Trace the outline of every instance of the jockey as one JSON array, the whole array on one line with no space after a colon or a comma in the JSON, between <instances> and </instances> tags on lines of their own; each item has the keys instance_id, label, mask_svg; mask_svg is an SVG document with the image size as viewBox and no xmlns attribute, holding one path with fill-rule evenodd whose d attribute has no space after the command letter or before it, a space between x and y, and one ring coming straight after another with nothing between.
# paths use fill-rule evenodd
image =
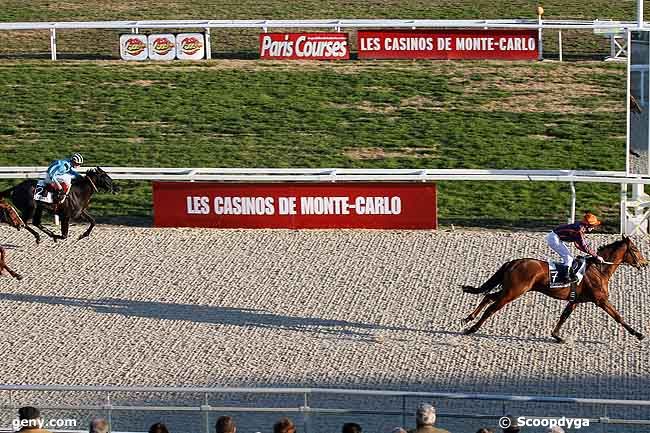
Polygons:
<instances>
[{"instance_id":1,"label":"jockey","mask_svg":"<svg viewBox=\"0 0 650 433\"><path fill-rule=\"evenodd\" d=\"M575 280L575 274L572 266L574 259L566 243L574 243L577 249L596 258L600 263L604 262L604 259L598 255L597 251L592 248L585 239L585 233L589 233L601 224L597 217L591 213L587 212L581 221L571 224L560 225L547 235L546 240L551 249L560 255L562 262L567 268L561 272L561 276L566 278L567 274L571 281Z\"/></svg>"},{"instance_id":2,"label":"jockey","mask_svg":"<svg viewBox=\"0 0 650 433\"><path fill-rule=\"evenodd\" d=\"M53 188L58 194L58 202L62 203L69 192L73 179L80 175L75 169L79 167L83 164L83 157L80 153L75 153L68 159L56 160L49 165L45 178L45 182Z\"/></svg>"}]
</instances>

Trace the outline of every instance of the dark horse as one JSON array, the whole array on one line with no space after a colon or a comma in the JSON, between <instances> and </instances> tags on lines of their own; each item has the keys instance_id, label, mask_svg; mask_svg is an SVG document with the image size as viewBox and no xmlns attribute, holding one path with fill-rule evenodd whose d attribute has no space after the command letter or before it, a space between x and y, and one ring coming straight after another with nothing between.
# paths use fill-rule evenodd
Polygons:
<instances>
[{"instance_id":1,"label":"dark horse","mask_svg":"<svg viewBox=\"0 0 650 433\"><path fill-rule=\"evenodd\" d=\"M609 280L620 264L631 265L638 269L649 264L630 238L624 235L622 239L599 249L598 254L605 259L606 263L601 263L589 257L584 277L575 289L575 297L571 297L571 286L549 288L549 266L547 262L528 258L512 260L504 264L489 280L479 287L463 286L463 292L476 294L485 293L497 288L501 290L486 295L478 306L462 323L467 324L474 320L483 308L491 303L478 322L466 330L464 334L471 334L477 331L486 320L499 310L528 291L536 291L557 299L569 301L551 335L559 344L565 341L558 335L561 327L579 303L593 302L607 313L640 341L645 337L623 321L622 317L609 301Z\"/></svg>"},{"instance_id":2,"label":"dark horse","mask_svg":"<svg viewBox=\"0 0 650 433\"><path fill-rule=\"evenodd\" d=\"M109 175L99 167L88 170L85 175L80 176L73 181L70 191L65 201L57 206L35 201L33 198L37 180L27 180L7 190L0 193L0 198L9 197L21 214L22 219L26 224L25 228L36 238L36 243L40 242L40 235L27 224L29 220L42 231L55 240L67 238L71 219L81 219L91 224L79 239L89 236L95 224L95 219L87 212L93 193L101 191L115 193L119 192L119 188L115 186ZM55 234L41 223L43 211L46 208L60 217L61 223L61 235Z\"/></svg>"}]
</instances>

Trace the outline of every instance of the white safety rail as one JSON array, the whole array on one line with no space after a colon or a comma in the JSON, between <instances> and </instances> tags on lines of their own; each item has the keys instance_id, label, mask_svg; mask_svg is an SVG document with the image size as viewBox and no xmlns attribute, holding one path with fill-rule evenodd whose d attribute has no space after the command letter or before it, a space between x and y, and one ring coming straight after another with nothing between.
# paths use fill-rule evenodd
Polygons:
<instances>
[{"instance_id":1,"label":"white safety rail","mask_svg":"<svg viewBox=\"0 0 650 433\"><path fill-rule=\"evenodd\" d=\"M515 19L466 20L397 19L308 19L306 20L159 20L113 21L64 22L10 22L0 23L0 30L10 31L23 30L76 29L149 29L214 28L230 29L235 28L246 29L260 29L265 31L268 29L315 28L334 29L338 31L342 29L375 28L489 28L550 29L617 29L621 28L636 29L640 24L636 21L584 20L557 20Z\"/></svg>"},{"instance_id":2,"label":"white safety rail","mask_svg":"<svg viewBox=\"0 0 650 433\"><path fill-rule=\"evenodd\" d=\"M633 200L628 199L628 185L643 185L650 184L650 178L629 176L623 171L530 170L441 169L393 169L305 168L158 168L136 167L103 167L115 180L166 181L260 182L425 182L448 181L522 181L545 182L565 182L569 184L571 193L570 210L570 221L575 220L576 210L576 196L575 183L602 183L617 184L621 186L620 199L621 233L633 234L641 230L645 220L650 219L650 213L641 221L633 221L628 209ZM43 166L25 167L0 167L0 179L33 179L43 177L47 167Z\"/></svg>"},{"instance_id":3,"label":"white safety rail","mask_svg":"<svg viewBox=\"0 0 650 433\"><path fill-rule=\"evenodd\" d=\"M432 392L418 392L316 388L237 388L217 387L213 388L191 387L87 386L47 385L0 385L0 392L9 394L9 402L18 401L21 392L42 392L44 398L39 398L39 409L71 411L78 410L87 411L96 416L103 415L111 422L115 412L163 412L196 413L202 415L205 433L213 431L213 426L210 422L210 413L274 413L283 414L292 413L302 416L303 425L301 431L308 433L313 430L310 421L312 415L366 415L376 416L389 415L401 417L403 426L413 417L407 402L426 400L490 401L503 403L504 412L495 414L457 413L437 413L439 418L482 419L497 419L504 415L507 403L530 404L537 409L546 404L597 407L604 412L599 418L588 417L590 424L599 424L605 429L609 425L642 426L644 431L650 424L650 419L625 419L615 415L618 408L650 408L650 401L611 399L466 393ZM322 397L327 395L338 397L362 397L372 404L372 399L389 397L401 400L401 410L388 410L310 407L314 396ZM239 395L246 397L261 395L278 397L291 395L302 397L300 406L268 407L230 405L226 407L210 405L210 397ZM102 401L92 404L48 404L46 398L55 392L86 392L98 395ZM141 393L172 394L176 400L182 400L179 396L192 394L194 402L197 394L202 396L203 404L165 404L147 405ZM18 407L15 403L0 403L0 410L17 411ZM139 394L139 400L129 401L124 399L124 393ZM120 393L121 404L114 404L114 393Z\"/></svg>"},{"instance_id":4,"label":"white safety rail","mask_svg":"<svg viewBox=\"0 0 650 433\"><path fill-rule=\"evenodd\" d=\"M560 49L561 53L562 30L570 29L599 31L628 29L632 30L644 27L645 23L642 18L632 21L592 20L545 20L540 16L536 19L454 20L409 19L318 19L296 20L139 20L135 21L39 22L10 22L0 23L0 31L49 30L51 59L57 60L57 30L78 30L82 29L127 30L136 34L142 29L204 29L206 40L210 42L210 29L258 29L264 32L274 29L327 29L339 32L345 29L395 28L408 29L445 28L512 29L537 29L539 33L538 39L541 60L543 51L542 36L543 29L554 29L559 31ZM207 45L206 58L211 59L210 44Z\"/></svg>"}]
</instances>

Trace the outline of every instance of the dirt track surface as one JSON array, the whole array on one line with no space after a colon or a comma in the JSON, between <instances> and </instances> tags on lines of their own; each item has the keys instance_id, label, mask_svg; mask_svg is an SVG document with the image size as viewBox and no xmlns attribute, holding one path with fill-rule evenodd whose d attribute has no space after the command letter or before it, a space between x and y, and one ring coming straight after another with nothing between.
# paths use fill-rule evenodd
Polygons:
<instances>
[{"instance_id":1,"label":"dirt track surface","mask_svg":"<svg viewBox=\"0 0 650 433\"><path fill-rule=\"evenodd\" d=\"M542 233L363 231L252 231L131 228L99 226L89 240L35 245L27 232L0 227L0 243L8 248L8 264L26 277L22 282L0 277L0 378L3 383L130 385L235 386L308 386L643 399L650 399L650 343L637 341L594 305L580 305L562 332L575 340L566 346L553 343L549 335L565 304L537 294L529 294L499 312L476 336L462 337L460 321L482 298L461 292L460 284L481 284L506 260L522 256L549 258ZM650 269L619 268L611 283L611 300L631 326L650 334ZM646 256L650 253L649 241L635 240ZM593 236L598 245L617 239L613 236ZM81 227L72 227L73 236L81 233ZM632 415L650 417L648 411Z\"/></svg>"}]
</instances>

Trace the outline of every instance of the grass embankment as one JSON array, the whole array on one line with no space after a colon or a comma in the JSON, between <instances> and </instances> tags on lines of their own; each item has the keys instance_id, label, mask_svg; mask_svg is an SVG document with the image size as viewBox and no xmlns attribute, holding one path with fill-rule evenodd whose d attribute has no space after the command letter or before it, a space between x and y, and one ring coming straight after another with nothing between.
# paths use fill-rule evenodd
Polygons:
<instances>
[{"instance_id":1,"label":"grass embankment","mask_svg":"<svg viewBox=\"0 0 650 433\"><path fill-rule=\"evenodd\" d=\"M282 63L233 61L133 65L116 62L57 62L0 62L0 165L43 165L74 150L82 152L90 165L170 167L317 167L557 169L587 169L620 170L624 168L624 66L600 63L560 64L547 63L419 62ZM441 182L440 187L440 216L442 222L477 226L492 224L499 226L546 225L566 218L569 196L567 184ZM97 197L93 212L106 216L148 217L151 213L149 184L129 181L122 195ZM580 184L578 188L579 207L600 213L616 226L617 187Z\"/></svg>"}]
</instances>

